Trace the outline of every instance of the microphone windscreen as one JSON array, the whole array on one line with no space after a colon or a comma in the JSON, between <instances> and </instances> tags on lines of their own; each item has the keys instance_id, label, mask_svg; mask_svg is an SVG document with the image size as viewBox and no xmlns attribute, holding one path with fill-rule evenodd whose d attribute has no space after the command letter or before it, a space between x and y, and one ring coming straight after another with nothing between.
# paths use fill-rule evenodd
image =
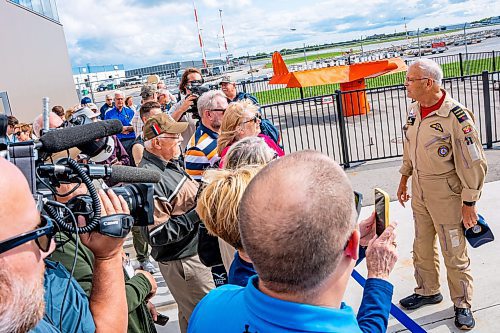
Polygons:
<instances>
[{"instance_id":1,"label":"microphone windscreen","mask_svg":"<svg viewBox=\"0 0 500 333\"><path fill-rule=\"evenodd\" d=\"M119 120L113 119L114 120L109 120L92 123L50 131L39 138L39 140L42 144L42 148L40 150L47 153L55 153L88 143L101 138L121 133L123 126Z\"/></svg>"},{"instance_id":2,"label":"microphone windscreen","mask_svg":"<svg viewBox=\"0 0 500 333\"><path fill-rule=\"evenodd\" d=\"M111 175L109 178L110 181L118 183L120 182L129 183L156 183L160 182L161 178L161 174L157 171L134 167L126 166L115 165L111 167Z\"/></svg>"}]
</instances>

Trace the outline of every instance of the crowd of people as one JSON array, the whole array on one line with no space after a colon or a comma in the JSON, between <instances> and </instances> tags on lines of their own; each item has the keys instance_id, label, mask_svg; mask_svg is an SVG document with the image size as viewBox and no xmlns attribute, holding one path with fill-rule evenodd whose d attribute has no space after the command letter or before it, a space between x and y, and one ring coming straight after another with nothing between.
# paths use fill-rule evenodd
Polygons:
<instances>
[{"instance_id":1,"label":"crowd of people","mask_svg":"<svg viewBox=\"0 0 500 333\"><path fill-rule=\"evenodd\" d=\"M0 158L1 223L0 234L0 332L154 332L158 314L151 300L157 290L155 261L178 306L180 332L383 332L387 330L393 287L388 278L397 261L396 223L392 223L379 235L375 234L376 214L359 222L353 189L346 174L336 162L319 152L301 151L285 155L278 130L261 112L257 99L248 93L236 92L236 83L226 76L220 83L221 90L211 90L200 95L192 92L204 81L199 70L192 68L185 70L180 82L181 99L176 102L161 83L144 85L141 89L141 104L137 106L119 90L106 97L106 101L100 109L86 96L79 106L66 110L54 106L49 118L50 128L118 118L123 126L122 132L113 137L115 149L112 155L96 163L128 165L159 172L162 178L154 186L154 223L146 227L132 227L132 234L140 269L134 270L123 250L123 239L105 236L95 232L78 236L56 229L50 218L40 215L23 176L12 164ZM404 130L405 140L401 181L397 194L402 206L410 197L406 182L412 176L412 207L415 218L414 266L417 286L414 294L399 301L402 308L411 309L441 301L435 241L439 239L447 270L451 298L455 307L455 324L461 329L472 329L475 323L472 313L472 277L462 227L473 227L477 220L476 202L480 197L487 166L471 113L441 88L442 70L432 60L418 60L408 68L406 84L408 95L413 101ZM343 300L353 268L366 258L368 276L357 315ZM103 216L129 213L127 203L111 189L99 192ZM88 190L84 185L61 184L55 198L61 205ZM9 117L9 140L25 138L24 125ZM41 116L33 122L34 135L41 135Z\"/></svg>"}]
</instances>

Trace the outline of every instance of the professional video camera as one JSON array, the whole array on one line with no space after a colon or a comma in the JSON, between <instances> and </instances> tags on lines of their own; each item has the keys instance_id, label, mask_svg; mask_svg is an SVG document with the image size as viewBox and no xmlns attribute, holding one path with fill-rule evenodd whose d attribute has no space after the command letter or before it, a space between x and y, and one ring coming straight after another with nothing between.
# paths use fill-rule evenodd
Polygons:
<instances>
[{"instance_id":1,"label":"professional video camera","mask_svg":"<svg viewBox=\"0 0 500 333\"><path fill-rule=\"evenodd\" d=\"M159 182L161 177L158 172L130 167L79 163L70 157L79 152L87 155L91 158L102 153L102 149L110 149L107 137L121 132L123 126L119 120L111 120L96 122L90 122L80 125L46 131L38 140L25 142L9 143L6 136L7 126L7 117L0 114L0 156L7 158L21 170L27 179L39 209L54 219L61 230L76 233L86 233L95 230L112 237L125 237L133 225L145 226L153 223L153 183ZM116 214L101 218L101 207L97 191L92 179L109 180L116 183L140 183L138 184L127 184L111 188L118 195L122 195L130 208L130 215ZM76 195L64 205L54 200L56 195L62 197L67 196L74 192L80 184L86 184L89 195ZM57 189L61 184L75 184L74 188L66 193L59 193ZM79 216L83 216L87 223L85 227L77 227L75 219ZM56 155L66 155L55 162ZM48 124L48 115L45 122Z\"/></svg>"},{"instance_id":2,"label":"professional video camera","mask_svg":"<svg viewBox=\"0 0 500 333\"><path fill-rule=\"evenodd\" d=\"M192 95L197 97L194 101L193 99L193 104L186 112L192 113L193 120L194 119L200 119L199 110L198 112L197 104L198 98L204 93L209 91L210 89L207 87L202 85L202 81L192 81L187 87L191 92L190 96Z\"/></svg>"}]
</instances>

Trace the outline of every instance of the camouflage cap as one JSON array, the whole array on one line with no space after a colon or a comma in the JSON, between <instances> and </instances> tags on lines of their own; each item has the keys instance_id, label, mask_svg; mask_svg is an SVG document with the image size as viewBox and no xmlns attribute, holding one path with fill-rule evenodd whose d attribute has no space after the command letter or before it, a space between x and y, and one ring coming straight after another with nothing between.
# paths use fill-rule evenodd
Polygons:
<instances>
[{"instance_id":1,"label":"camouflage cap","mask_svg":"<svg viewBox=\"0 0 500 333\"><path fill-rule=\"evenodd\" d=\"M161 113L152 117L148 119L144 126L143 131L144 140L147 141L152 139L164 133L176 134L180 134L186 130L188 126L188 122L178 122L174 120L171 116L165 113Z\"/></svg>"},{"instance_id":2,"label":"camouflage cap","mask_svg":"<svg viewBox=\"0 0 500 333\"><path fill-rule=\"evenodd\" d=\"M154 93L158 91L157 90L156 84L145 84L147 85L143 85L141 88L140 96L143 98L147 98L148 97L153 96Z\"/></svg>"}]
</instances>

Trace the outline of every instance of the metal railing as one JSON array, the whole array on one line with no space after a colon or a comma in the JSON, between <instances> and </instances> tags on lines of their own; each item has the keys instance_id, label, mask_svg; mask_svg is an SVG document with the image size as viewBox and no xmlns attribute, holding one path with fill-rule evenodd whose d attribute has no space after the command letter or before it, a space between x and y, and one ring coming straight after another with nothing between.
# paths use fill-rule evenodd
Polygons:
<instances>
[{"instance_id":1,"label":"metal railing","mask_svg":"<svg viewBox=\"0 0 500 333\"><path fill-rule=\"evenodd\" d=\"M314 149L327 154L346 167L356 163L402 156L403 152L402 128L406 122L407 110L411 101L407 98L405 87L401 85L343 92L338 90L331 94L262 106L264 116L274 122L279 129L284 147L287 153L305 149ZM443 79L443 86L453 98L457 100L473 112L482 143L487 149L500 142L500 72L490 73L486 71L480 74Z\"/></svg>"}]
</instances>

